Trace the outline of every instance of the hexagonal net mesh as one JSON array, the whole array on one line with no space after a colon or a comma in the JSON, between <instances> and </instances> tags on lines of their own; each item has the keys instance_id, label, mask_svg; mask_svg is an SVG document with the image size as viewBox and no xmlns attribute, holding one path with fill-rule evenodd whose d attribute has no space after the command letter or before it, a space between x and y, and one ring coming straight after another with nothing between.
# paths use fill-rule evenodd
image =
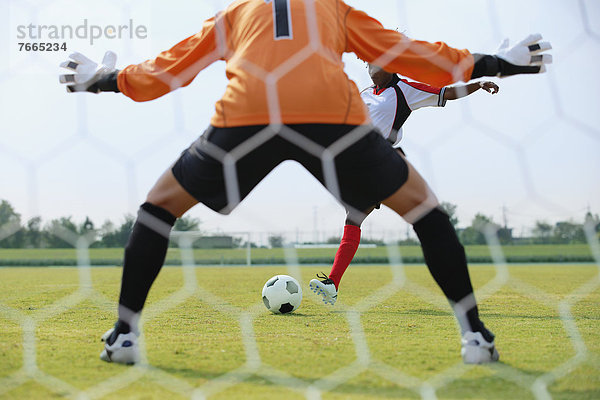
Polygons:
<instances>
[{"instance_id":1,"label":"hexagonal net mesh","mask_svg":"<svg viewBox=\"0 0 600 400\"><path fill-rule=\"evenodd\" d=\"M429 182L445 196L461 199L456 193L465 191L473 201L483 203L503 193L510 200L512 216L526 220L526 215L572 217L581 207L572 205L573 198L598 195L600 135L596 97L586 97L577 87L573 70L586 74L586 87L598 88L598 77L591 73L600 54L599 9L595 3L582 0L566 6L560 2L512 2L503 6L486 1L476 13L471 3L447 5L435 2L445 20L438 22L446 31L431 28L426 10L405 1L390 1L375 5L358 5L382 20L386 26L409 32L416 38L469 44L491 54L492 45L502 37L529 34L525 16L537 8L549 8L553 16L547 26L536 20L535 28L548 27L559 19L567 34L553 38L555 62L542 77L514 77L499 83L508 98L487 109L468 100L432 120L425 111L407 124L409 160L422 165ZM439 309L448 310L447 299L407 277L402 255L396 245L386 246L392 280L351 306L337 305L347 320L357 360L318 380L308 381L272 367L262 361L254 331L255 316L265 312L261 301L251 306L232 304L198 284L193 244L199 233L174 231L170 236L180 249L184 286L144 310L144 321L169 312L192 297L238 321L247 362L197 387L169 372L149 365L141 337L142 364L83 390L43 371L38 367L37 330L42 323L87 300L109 311L116 308L115 299L108 299L94 287L89 250L95 239L57 226L53 234L77 249L78 290L30 315L0 302L0 317L19 324L23 333L23 368L0 379L0 396L32 380L65 397L100 398L147 377L169 391L195 399L208 398L256 375L279 387L292 389L308 399L318 399L366 371L396 385L408 388L424 399L437 398L440 389L469 371L460 362L428 379L417 378L372 356L362 320L363 315L403 290ZM12 192L17 199L27 198L32 214L51 209L46 205L56 193L47 189L52 176L69 176L80 179L67 159L83 148L92 163L119 165L106 171L124 177L115 190L130 200L125 208L131 212L140 198L138 189L158 174L152 175L155 159L167 147L189 142L201 130L184 103L193 101L176 91L170 100L157 100L156 113L169 113L168 124L155 128L142 121L125 124L129 130L148 131L151 138L135 150L110 132L111 127L96 110L104 110L113 120L132 119L98 100L79 96L68 111L70 118L56 116L61 123L47 127L51 131L70 131L63 139L51 143L37 135L41 127L25 120L21 126L14 121L25 118L7 100L5 106L17 115L8 125L18 133L25 133L40 145L35 147L3 133L0 149L5 164L17 165L26 187ZM276 135L321 159L325 187L338 201L341 197L334 158L369 133L370 126L360 126L326 148L283 123L278 82L315 54L333 63L340 62L319 35L314 0L305 0L308 40L305 46L269 71L244 59L235 59L238 67L264 85L269 125L230 152L210 143L202 150L223 164L226 184L227 206L221 212L228 213L244 204L239 190L236 165L240 159ZM572 307L600 287L600 249L594 225L585 223L584 230L598 273L561 299L511 275L493 223L481 228L492 257L495 277L474 292L481 303L505 287L556 310L576 354L542 376L535 376L504 364L494 367L497 375L530 391L535 398L550 399L549 386L585 362L598 364L598 356L590 353L572 314ZM23 84L42 83L46 75L20 72L30 63L46 68L47 56L36 54L10 60L0 81L10 94ZM227 52L226 21L218 18L215 51L177 75L163 74L161 78L172 90L181 86L212 61ZM25 16L38 23L65 4L8 1L2 6L10 9L10 27ZM304 284L296 247L284 246L285 272ZM369 85L363 62L346 56L346 73L361 86ZM105 1L103 5L135 20L141 7L133 3ZM563 197L554 192L562 191L556 178L574 177L594 188L581 192L565 181L565 189L575 194ZM186 7L199 7L204 20L229 5L223 0ZM0 227L0 241L18 234L21 227L13 221ZM414 221L432 208L428 199L406 218ZM390 244L402 236L405 226L396 215L398 228L385 237ZM379 58L382 63L407 49L402 42ZM462 173L468 183L453 183L450 189L445 182ZM568 165L548 166L563 151ZM153 39L161 43L177 39L166 34ZM440 58L438 64L456 76L457 72ZM564 132L569 132L570 146L560 146ZM460 165L447 175L443 170L454 161ZM508 177L499 178L492 169L506 169ZM102 167L92 174L95 181L104 178ZM150 27L159 30L172 25L156 22ZM53 93L43 103L64 100ZM456 306L468 308L473 299L467 298ZM87 187L69 188L68 193L85 192ZM483 29L489 37L473 39ZM462 152L461 161L448 156ZM480 169L477 179L472 174L473 169ZM448 37L433 37L443 31ZM259 216L259 224L269 217ZM129 49L135 56L140 49ZM183 18L184 23L199 23ZM247 264L252 264L250 251ZM470 192L477 185L479 192Z\"/></svg>"}]
</instances>

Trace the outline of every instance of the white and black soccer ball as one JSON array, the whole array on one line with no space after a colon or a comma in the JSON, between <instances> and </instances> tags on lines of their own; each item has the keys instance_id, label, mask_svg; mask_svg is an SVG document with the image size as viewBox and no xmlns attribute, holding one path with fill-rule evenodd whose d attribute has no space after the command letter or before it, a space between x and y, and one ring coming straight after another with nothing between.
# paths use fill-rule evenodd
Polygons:
<instances>
[{"instance_id":1,"label":"white and black soccer ball","mask_svg":"<svg viewBox=\"0 0 600 400\"><path fill-rule=\"evenodd\" d=\"M287 275L276 275L267 281L264 286L262 292L262 299L267 309L272 312L278 314L283 314L292 312L299 307L302 299L302 289L298 281L292 277Z\"/></svg>"}]
</instances>

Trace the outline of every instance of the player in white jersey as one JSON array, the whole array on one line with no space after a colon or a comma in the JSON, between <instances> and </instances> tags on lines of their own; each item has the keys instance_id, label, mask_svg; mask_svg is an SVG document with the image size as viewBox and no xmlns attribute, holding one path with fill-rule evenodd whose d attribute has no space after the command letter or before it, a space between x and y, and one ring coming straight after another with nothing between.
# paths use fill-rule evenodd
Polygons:
<instances>
[{"instance_id":1,"label":"player in white jersey","mask_svg":"<svg viewBox=\"0 0 600 400\"><path fill-rule=\"evenodd\" d=\"M361 97L368 108L372 123L389 142L404 156L403 152L399 145L402 138L402 126L413 111L425 107L444 107L447 100L453 100L465 97L481 89L492 94L498 93L499 88L495 83L488 81L475 82L461 86L451 86L439 88L422 83L410 81L388 72L374 65L369 65L369 73L374 84L361 92ZM342 277L353 258L359 245L361 232L360 227L369 212L357 214L348 211L342 239L329 275L318 275L319 279L313 279L310 283L311 289L322 296L325 303L334 304L337 299L337 290ZM380 206L376 205L371 211Z\"/></svg>"},{"instance_id":2,"label":"player in white jersey","mask_svg":"<svg viewBox=\"0 0 600 400\"><path fill-rule=\"evenodd\" d=\"M423 83L411 81L400 77L398 75L389 73L374 65L369 65L369 72L374 84L361 92L361 98L367 106L372 123L392 145L398 149L402 136L402 126L413 111L425 107L444 107L447 100L453 100L465 97L481 89L493 94L497 93L499 88L495 83L487 81L474 82L463 86L454 86L438 88Z\"/></svg>"}]
</instances>

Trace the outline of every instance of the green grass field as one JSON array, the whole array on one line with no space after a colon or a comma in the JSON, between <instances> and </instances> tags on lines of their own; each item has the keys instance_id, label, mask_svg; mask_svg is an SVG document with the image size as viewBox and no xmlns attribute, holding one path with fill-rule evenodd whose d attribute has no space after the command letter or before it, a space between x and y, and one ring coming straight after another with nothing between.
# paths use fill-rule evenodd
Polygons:
<instances>
[{"instance_id":1,"label":"green grass field","mask_svg":"<svg viewBox=\"0 0 600 400\"><path fill-rule=\"evenodd\" d=\"M590 248L587 244L575 244L571 245L521 245L503 246L502 251L507 262L594 262ZM75 249L0 249L0 266L8 266L77 265L77 254ZM194 249L194 259L197 264L247 264L247 251L244 247L233 249ZM337 248L301 248L295 250L299 262L303 264L318 263L332 263ZM123 248L93 248L88 251L92 265L120 265L123 255ZM285 264L284 248L253 248L250 253L252 264ZM383 246L373 248L359 248L353 262L358 263L388 263L389 249ZM493 262L487 245L466 245L466 252L470 262ZM399 246L392 249L402 256L404 263L424 263L420 246ZM166 260L167 265L181 265L181 254L179 248L170 248Z\"/></svg>"},{"instance_id":2,"label":"green grass field","mask_svg":"<svg viewBox=\"0 0 600 400\"><path fill-rule=\"evenodd\" d=\"M461 363L459 337L454 318L424 265L405 266L392 285L392 268L381 266L352 266L344 277L336 307L327 307L305 287L302 307L291 315L273 315L266 311L259 296L263 283L274 274L287 273L286 267L238 267L164 268L151 292L144 316L145 343L149 366L128 367L103 363L97 358L102 347L98 337L114 323L121 268L0 268L0 399L94 398L155 399L203 398L218 399L402 399L425 398L454 399L600 399L600 276L597 264L508 266L508 280L494 290L496 271L491 265L471 266L472 279L481 296L480 309L486 324L495 332L502 362L486 366L466 366ZM316 273L329 267L299 267L305 285ZM93 286L85 288L90 277Z\"/></svg>"}]
</instances>

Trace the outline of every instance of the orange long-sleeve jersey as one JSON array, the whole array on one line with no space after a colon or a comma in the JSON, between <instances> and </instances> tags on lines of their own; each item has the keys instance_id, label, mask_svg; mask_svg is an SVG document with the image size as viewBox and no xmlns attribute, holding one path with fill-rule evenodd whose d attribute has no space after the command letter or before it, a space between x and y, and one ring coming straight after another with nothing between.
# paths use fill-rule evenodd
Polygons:
<instances>
[{"instance_id":1,"label":"orange long-sleeve jersey","mask_svg":"<svg viewBox=\"0 0 600 400\"><path fill-rule=\"evenodd\" d=\"M226 60L226 73L229 83L222 98L217 102L211 124L218 127L282 123L289 124L308 123L363 124L370 120L356 86L345 74L341 57L344 52L353 52L362 60L375 63L390 72L394 72L431 85L441 87L460 80L469 81L473 67L473 58L469 51L451 48L442 42L432 43L413 40L396 31L384 29L378 21L338 0L237 0L224 11L205 22L201 31L160 54L155 59L127 67L118 74L118 86L121 92L135 101L148 101L159 97L179 87L187 86L203 68L218 60Z\"/></svg>"}]
</instances>

